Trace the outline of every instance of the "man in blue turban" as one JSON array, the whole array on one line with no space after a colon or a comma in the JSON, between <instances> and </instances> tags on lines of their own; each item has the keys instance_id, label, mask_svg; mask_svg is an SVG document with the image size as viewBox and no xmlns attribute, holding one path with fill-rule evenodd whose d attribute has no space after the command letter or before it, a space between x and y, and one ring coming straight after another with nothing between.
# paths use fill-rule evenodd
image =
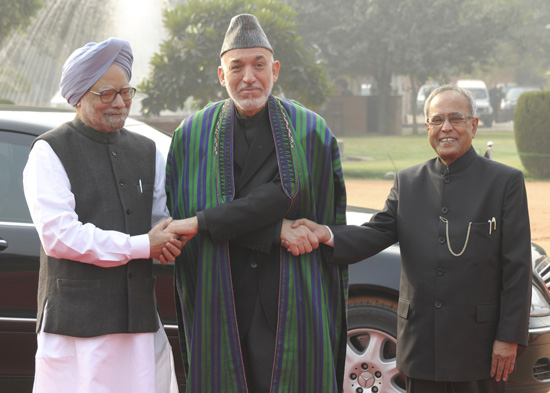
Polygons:
<instances>
[{"instance_id":1,"label":"man in blue turban","mask_svg":"<svg viewBox=\"0 0 550 393\"><path fill-rule=\"evenodd\" d=\"M73 52L69 57L63 67L62 75L60 83L60 88L62 96L67 99L70 105L75 106L98 79L109 69L112 64L118 65L124 73L128 82L131 78L131 68L133 60L133 55L130 45L127 41L116 38L111 38L107 40L99 43L91 42Z\"/></svg>"},{"instance_id":2,"label":"man in blue turban","mask_svg":"<svg viewBox=\"0 0 550 393\"><path fill-rule=\"evenodd\" d=\"M90 43L72 53L64 65L60 86L62 94L76 110L76 118L42 135L34 142L24 173L25 196L42 244L39 278L37 327L38 342L34 393L124 392L141 393L177 393L172 352L158 314L151 257L166 263L180 254L181 241L166 229L170 219L166 206L164 160L152 140L123 129L136 89L129 85L133 55L128 42L114 37L99 43Z\"/></svg>"}]
</instances>

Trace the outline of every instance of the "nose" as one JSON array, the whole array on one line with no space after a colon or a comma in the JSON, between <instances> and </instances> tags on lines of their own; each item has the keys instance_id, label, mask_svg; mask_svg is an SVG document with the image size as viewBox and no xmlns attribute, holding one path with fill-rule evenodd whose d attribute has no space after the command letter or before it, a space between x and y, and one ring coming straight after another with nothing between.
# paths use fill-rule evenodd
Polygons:
<instances>
[{"instance_id":1,"label":"nose","mask_svg":"<svg viewBox=\"0 0 550 393\"><path fill-rule=\"evenodd\" d=\"M255 80L256 79L255 76L254 71L252 67L245 67L244 71L243 80L244 82L248 84L252 84Z\"/></svg>"},{"instance_id":2,"label":"nose","mask_svg":"<svg viewBox=\"0 0 550 393\"><path fill-rule=\"evenodd\" d=\"M123 107L126 105L124 100L122 98L121 94L117 93L115 98L114 101L110 104L114 107Z\"/></svg>"},{"instance_id":3,"label":"nose","mask_svg":"<svg viewBox=\"0 0 550 393\"><path fill-rule=\"evenodd\" d=\"M441 127L442 131L452 131L453 127L449 119L450 118L445 117L444 123L443 123Z\"/></svg>"}]
</instances>

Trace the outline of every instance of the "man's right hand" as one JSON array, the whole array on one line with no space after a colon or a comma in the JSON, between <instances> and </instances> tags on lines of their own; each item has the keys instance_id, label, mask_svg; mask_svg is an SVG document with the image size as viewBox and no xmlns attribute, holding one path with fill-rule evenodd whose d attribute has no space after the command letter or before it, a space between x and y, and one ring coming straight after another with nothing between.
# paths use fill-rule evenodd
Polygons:
<instances>
[{"instance_id":1,"label":"man's right hand","mask_svg":"<svg viewBox=\"0 0 550 393\"><path fill-rule=\"evenodd\" d=\"M284 247L295 256L310 253L313 249L317 249L319 245L319 241L313 232L305 226L293 225L294 222L283 218L283 223L281 231L281 245Z\"/></svg>"},{"instance_id":2,"label":"man's right hand","mask_svg":"<svg viewBox=\"0 0 550 393\"><path fill-rule=\"evenodd\" d=\"M196 217L186 218L188 219L174 220L170 218L163 221L158 224L148 233L150 241L150 257L159 261L163 264L170 262L174 262L175 258L181 254L181 249L198 231L198 221Z\"/></svg>"},{"instance_id":3,"label":"man's right hand","mask_svg":"<svg viewBox=\"0 0 550 393\"><path fill-rule=\"evenodd\" d=\"M153 227L148 234L150 242L150 257L159 261L164 264L168 262L173 262L180 253L181 248L183 245L177 234L172 232L167 229L170 223L173 221L172 218L168 218Z\"/></svg>"},{"instance_id":4,"label":"man's right hand","mask_svg":"<svg viewBox=\"0 0 550 393\"><path fill-rule=\"evenodd\" d=\"M292 228L296 228L300 226L304 226L308 228L317 238L320 243L325 243L329 241L331 237L331 233L325 225L322 225L308 219L303 218L297 220L293 222Z\"/></svg>"}]
</instances>

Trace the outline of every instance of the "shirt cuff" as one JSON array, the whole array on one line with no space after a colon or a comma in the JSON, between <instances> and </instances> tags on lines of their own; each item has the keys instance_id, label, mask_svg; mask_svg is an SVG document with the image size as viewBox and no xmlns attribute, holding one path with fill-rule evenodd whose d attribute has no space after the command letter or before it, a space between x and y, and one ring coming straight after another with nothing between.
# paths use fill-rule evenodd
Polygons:
<instances>
[{"instance_id":1,"label":"shirt cuff","mask_svg":"<svg viewBox=\"0 0 550 393\"><path fill-rule=\"evenodd\" d=\"M330 234L330 238L329 240L324 243L329 246L334 247L334 236L332 231L331 230L329 226L325 226L328 230Z\"/></svg>"},{"instance_id":2,"label":"shirt cuff","mask_svg":"<svg viewBox=\"0 0 550 393\"><path fill-rule=\"evenodd\" d=\"M273 244L278 245L280 245L281 241L281 234L283 222L283 220L280 220L279 222L274 225L276 225L274 238L273 240Z\"/></svg>"},{"instance_id":3,"label":"shirt cuff","mask_svg":"<svg viewBox=\"0 0 550 393\"><path fill-rule=\"evenodd\" d=\"M130 260L137 259L150 259L150 242L148 234L141 234L143 235L130 236Z\"/></svg>"}]
</instances>

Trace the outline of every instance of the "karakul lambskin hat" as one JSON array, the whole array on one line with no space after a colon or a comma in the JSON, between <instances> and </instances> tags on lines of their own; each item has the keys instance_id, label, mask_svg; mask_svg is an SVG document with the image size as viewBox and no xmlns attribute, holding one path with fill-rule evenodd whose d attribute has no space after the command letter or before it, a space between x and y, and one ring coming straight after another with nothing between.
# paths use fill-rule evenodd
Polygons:
<instances>
[{"instance_id":1,"label":"karakul lambskin hat","mask_svg":"<svg viewBox=\"0 0 550 393\"><path fill-rule=\"evenodd\" d=\"M272 52L274 52L264 32L257 19L254 15L246 14L241 14L232 18L224 39L220 54L220 58L226 52L231 50L249 48L260 47L265 48Z\"/></svg>"}]
</instances>

